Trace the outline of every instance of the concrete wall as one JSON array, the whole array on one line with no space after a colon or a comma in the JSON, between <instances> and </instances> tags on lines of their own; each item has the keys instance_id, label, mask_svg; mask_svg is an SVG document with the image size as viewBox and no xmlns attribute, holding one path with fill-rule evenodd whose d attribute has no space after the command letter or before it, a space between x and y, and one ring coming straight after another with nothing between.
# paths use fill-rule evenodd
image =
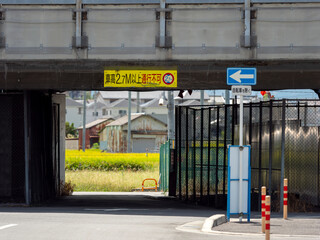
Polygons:
<instances>
[{"instance_id":1,"label":"concrete wall","mask_svg":"<svg viewBox=\"0 0 320 240\"><path fill-rule=\"evenodd\" d=\"M66 147L66 149L71 150L78 150L79 143L77 142L79 141L77 137L76 139L65 139Z\"/></svg>"},{"instance_id":2,"label":"concrete wall","mask_svg":"<svg viewBox=\"0 0 320 240\"><path fill-rule=\"evenodd\" d=\"M60 114L59 112L60 118L60 124L59 122L60 130L60 140L59 138L60 146L60 180L65 181L65 151L66 147L65 136L65 130L66 116L65 112L66 106L66 96L63 94L53 94L52 97L52 102L58 104L59 104Z\"/></svg>"},{"instance_id":3,"label":"concrete wall","mask_svg":"<svg viewBox=\"0 0 320 240\"><path fill-rule=\"evenodd\" d=\"M82 49L72 49L72 38L75 33L76 25L72 18L73 12L70 5L30 5L1 5L5 10L5 19L2 25L2 30L6 46L2 51L0 59L100 59L135 60L139 59L150 60L163 60L167 59L180 60L204 60L213 59L217 60L266 59L316 59L320 57L320 45L318 41L320 34L320 25L318 24L320 3L272 4L263 4L253 3L252 6L255 12L251 25L252 29L252 35L257 37L256 43L250 48L242 48L241 39L244 31L243 4L201 4L195 5L189 4L181 5L167 4L172 19L167 20L166 27L167 36L172 38L173 45L166 49L155 47L156 41L156 36L159 36L159 23L156 19L156 10L160 5L84 5L85 9L90 9L87 14L87 20L83 22L83 35L88 37L88 48Z\"/></svg>"}]
</instances>

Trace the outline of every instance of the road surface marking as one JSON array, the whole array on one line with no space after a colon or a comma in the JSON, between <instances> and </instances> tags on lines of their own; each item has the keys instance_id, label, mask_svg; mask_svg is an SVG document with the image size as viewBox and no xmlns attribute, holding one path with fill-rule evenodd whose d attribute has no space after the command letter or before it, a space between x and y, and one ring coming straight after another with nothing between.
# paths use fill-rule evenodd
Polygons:
<instances>
[{"instance_id":1,"label":"road surface marking","mask_svg":"<svg viewBox=\"0 0 320 240\"><path fill-rule=\"evenodd\" d=\"M12 227L19 225L17 224L7 224L9 225L0 226L0 230L1 230Z\"/></svg>"},{"instance_id":2,"label":"road surface marking","mask_svg":"<svg viewBox=\"0 0 320 240\"><path fill-rule=\"evenodd\" d=\"M131 211L129 210L133 211L148 210L150 209L133 209L123 208L119 208L117 209L83 209L86 211L107 211L105 212L111 211L109 212L116 211Z\"/></svg>"}]
</instances>

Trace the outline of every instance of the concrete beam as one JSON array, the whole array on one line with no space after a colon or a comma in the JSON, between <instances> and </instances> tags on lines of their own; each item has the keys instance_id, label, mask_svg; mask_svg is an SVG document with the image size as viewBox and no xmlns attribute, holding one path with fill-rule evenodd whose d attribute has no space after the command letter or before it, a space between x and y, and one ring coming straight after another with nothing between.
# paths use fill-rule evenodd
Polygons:
<instances>
[{"instance_id":1,"label":"concrete beam","mask_svg":"<svg viewBox=\"0 0 320 240\"><path fill-rule=\"evenodd\" d=\"M297 60L239 61L115 61L93 60L26 60L4 61L0 61L0 90L8 91L15 90L48 90L48 89L60 91L73 90L129 90L128 88L103 88L103 72L105 67L115 67L113 68L125 67L137 69L145 67L151 67L155 69L159 67L177 67L178 71L178 89L231 89L226 84L226 69L229 67L256 67L258 72L257 81L257 85L253 86L253 90L301 89L320 89L320 62L312 60ZM130 90L138 90L146 91L152 89L130 88ZM162 88L154 88L151 90L165 90Z\"/></svg>"}]
</instances>

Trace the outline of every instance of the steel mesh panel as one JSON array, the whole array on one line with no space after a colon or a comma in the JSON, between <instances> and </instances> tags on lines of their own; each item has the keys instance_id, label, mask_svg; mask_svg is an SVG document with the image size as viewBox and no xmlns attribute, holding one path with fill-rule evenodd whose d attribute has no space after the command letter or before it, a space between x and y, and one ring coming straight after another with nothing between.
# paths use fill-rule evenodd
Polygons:
<instances>
[{"instance_id":1,"label":"steel mesh panel","mask_svg":"<svg viewBox=\"0 0 320 240\"><path fill-rule=\"evenodd\" d=\"M203 140L202 149L199 150L202 151L202 159L203 157L202 164L202 175L203 191L202 193L204 197L205 195L204 199L209 200L209 196L208 192L210 187L210 184L208 184L209 178L211 174L207 171L210 171L210 166L208 166L208 164L210 157L208 156L209 138L210 134L209 129L211 128L210 115L210 108L207 108L203 109L203 121L202 125L203 125L202 129L203 133L202 140Z\"/></svg>"},{"instance_id":2,"label":"steel mesh panel","mask_svg":"<svg viewBox=\"0 0 320 240\"><path fill-rule=\"evenodd\" d=\"M286 144L285 151L285 177L288 178L289 184L288 188L289 196L289 208L294 211L301 210L308 210L311 205L319 205L319 152L315 151L315 149L319 149L319 126L316 126L317 119L319 118L318 111L313 109L315 107L307 107L307 105L301 108L301 103L299 103L299 119L295 120L286 120L286 142L291 144ZM287 112L291 115L298 112L298 108L288 107ZM309 126L308 122L312 123Z\"/></svg>"},{"instance_id":3,"label":"steel mesh panel","mask_svg":"<svg viewBox=\"0 0 320 240\"><path fill-rule=\"evenodd\" d=\"M188 135L187 140L188 138L188 148L186 152L188 153L188 167L187 171L188 179L187 181L188 191L187 195L188 199L192 199L194 189L193 188L193 181L194 177L193 164L194 160L193 151L193 142L194 126L193 121L194 123L194 110L192 109L188 109L187 113L188 128L186 128L186 134Z\"/></svg>"},{"instance_id":4,"label":"steel mesh panel","mask_svg":"<svg viewBox=\"0 0 320 240\"><path fill-rule=\"evenodd\" d=\"M197 141L195 141L193 146L194 148L194 152L195 172L195 190L196 198L200 198L201 187L201 177L202 171L201 155L200 142L202 129L201 128L201 110L197 109L195 109L195 126L194 139Z\"/></svg>"},{"instance_id":5,"label":"steel mesh panel","mask_svg":"<svg viewBox=\"0 0 320 240\"><path fill-rule=\"evenodd\" d=\"M186 130L186 113L187 109L186 108L182 108L181 111L181 119L180 117L181 125L181 160L180 164L181 172L180 170L181 188L181 195L184 200L186 196L186 160L187 162L186 155L186 141L187 143L185 128Z\"/></svg>"},{"instance_id":6,"label":"steel mesh panel","mask_svg":"<svg viewBox=\"0 0 320 240\"><path fill-rule=\"evenodd\" d=\"M266 186L272 197L273 210L279 210L280 206L281 165L282 143L285 147L284 157L285 161L285 175L289 180L289 205L291 198L292 204L291 209L311 209L311 206L319 206L319 187L320 183L319 170L319 138L320 116L320 101L299 101L291 100L285 102L285 108L282 101L261 102L244 105L244 144L251 144L251 172L252 182L251 186L252 198L252 210L258 210L261 186ZM187 132L184 120L181 119L182 128L185 133L180 132L182 137L187 134L188 143L180 148L188 147L188 151L180 149L188 160L187 182L188 196L189 201L197 201L202 197L202 203L207 203L216 207L224 207L219 202L219 197L227 191L227 170L227 164L226 149L228 144L238 144L239 140L239 107L235 105L214 106L189 107ZM282 130L285 126L285 140L282 139ZM285 110L285 120L281 119ZM182 177L182 182L186 180Z\"/></svg>"}]
</instances>

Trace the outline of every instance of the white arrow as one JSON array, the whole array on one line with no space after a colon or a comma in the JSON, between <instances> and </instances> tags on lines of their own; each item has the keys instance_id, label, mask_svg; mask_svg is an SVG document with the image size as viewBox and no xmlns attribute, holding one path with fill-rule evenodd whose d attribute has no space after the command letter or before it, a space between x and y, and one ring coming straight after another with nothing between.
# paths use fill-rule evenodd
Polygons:
<instances>
[{"instance_id":1,"label":"white arrow","mask_svg":"<svg viewBox=\"0 0 320 240\"><path fill-rule=\"evenodd\" d=\"M242 74L241 76L241 70L238 70L238 71L231 75L230 77L236 81L240 83L241 83L241 79L253 79L254 77L254 75L252 74Z\"/></svg>"}]
</instances>

